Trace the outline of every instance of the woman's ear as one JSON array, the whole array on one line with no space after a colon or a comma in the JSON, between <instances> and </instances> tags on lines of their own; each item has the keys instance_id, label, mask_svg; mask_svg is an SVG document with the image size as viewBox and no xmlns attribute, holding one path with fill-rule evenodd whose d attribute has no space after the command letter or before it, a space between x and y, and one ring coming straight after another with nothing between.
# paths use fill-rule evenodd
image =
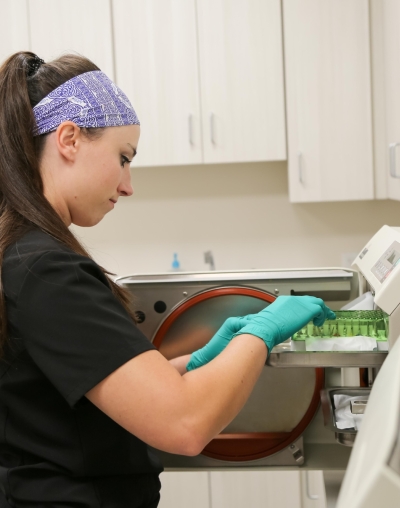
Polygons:
<instances>
[{"instance_id":1,"label":"woman's ear","mask_svg":"<svg viewBox=\"0 0 400 508\"><path fill-rule=\"evenodd\" d=\"M80 145L81 139L81 132L79 127L73 122L69 121L65 121L59 125L55 133L56 135L56 145L59 152L61 156L65 159L70 162L74 162L76 155Z\"/></svg>"}]
</instances>

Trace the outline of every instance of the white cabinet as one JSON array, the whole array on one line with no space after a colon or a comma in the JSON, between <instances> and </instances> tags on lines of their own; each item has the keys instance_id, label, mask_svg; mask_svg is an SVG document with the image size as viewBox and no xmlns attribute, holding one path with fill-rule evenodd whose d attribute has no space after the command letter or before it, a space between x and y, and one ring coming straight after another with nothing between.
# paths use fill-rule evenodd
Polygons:
<instances>
[{"instance_id":1,"label":"white cabinet","mask_svg":"<svg viewBox=\"0 0 400 508\"><path fill-rule=\"evenodd\" d=\"M210 508L235 508L252 507L274 508L279 507L302 508L326 508L322 482L311 483L307 499L302 494L303 489L300 471L229 471L221 472L213 471L211 472L166 472L161 475L162 490L159 508Z\"/></svg>"},{"instance_id":2,"label":"white cabinet","mask_svg":"<svg viewBox=\"0 0 400 508\"><path fill-rule=\"evenodd\" d=\"M135 166L143 166L193 164L202 162L202 150L199 87L195 8L195 0L113 0L113 15L116 62L116 81L130 98L141 122L141 136ZM126 29L126 22L132 23L131 29Z\"/></svg>"},{"instance_id":3,"label":"white cabinet","mask_svg":"<svg viewBox=\"0 0 400 508\"><path fill-rule=\"evenodd\" d=\"M369 47L369 9L368 0L283 0L285 62L286 78L289 182L290 200L294 202L359 200L372 199L374 195L372 137L370 54Z\"/></svg>"},{"instance_id":4,"label":"white cabinet","mask_svg":"<svg viewBox=\"0 0 400 508\"><path fill-rule=\"evenodd\" d=\"M209 480L210 473L206 472L163 472L160 477L162 487L160 503L158 508L212 508L209 501L210 496L209 489L210 489ZM216 507L217 505L212 505Z\"/></svg>"},{"instance_id":5,"label":"white cabinet","mask_svg":"<svg viewBox=\"0 0 400 508\"><path fill-rule=\"evenodd\" d=\"M112 31L110 0L71 0L65 2L50 0L29 0L29 15L32 50L46 61L56 58L63 53L76 52L90 59L109 76L113 79L113 60ZM129 28L126 22L122 29L126 32Z\"/></svg>"},{"instance_id":6,"label":"white cabinet","mask_svg":"<svg viewBox=\"0 0 400 508\"><path fill-rule=\"evenodd\" d=\"M287 471L283 472L273 471L249 471L247 472L213 472L210 474L211 494L211 506L221 508L237 508L252 507L274 508L281 507L302 508L301 498L300 475L299 471Z\"/></svg>"},{"instance_id":7,"label":"white cabinet","mask_svg":"<svg viewBox=\"0 0 400 508\"><path fill-rule=\"evenodd\" d=\"M396 200L400 200L400 33L399 29L400 19L400 2L397 0L382 0L377 7L383 8L382 25L383 42L384 86L383 92L385 97L384 110L386 134L385 139L385 165L382 170L386 176L388 197Z\"/></svg>"},{"instance_id":8,"label":"white cabinet","mask_svg":"<svg viewBox=\"0 0 400 508\"><path fill-rule=\"evenodd\" d=\"M280 0L179 0L113 0L113 15L117 82L132 100L142 125L141 139L135 164L140 166L271 160L286 159L282 45ZM130 31L120 29L128 18L134 21L134 28Z\"/></svg>"},{"instance_id":9,"label":"white cabinet","mask_svg":"<svg viewBox=\"0 0 400 508\"><path fill-rule=\"evenodd\" d=\"M0 66L4 60L12 54L18 51L30 51L29 35L28 14L27 0L0 0Z\"/></svg>"},{"instance_id":10,"label":"white cabinet","mask_svg":"<svg viewBox=\"0 0 400 508\"><path fill-rule=\"evenodd\" d=\"M281 0L197 0L199 51L204 150L204 161L209 163L218 162L277 160L286 160L285 120L281 20Z\"/></svg>"}]
</instances>

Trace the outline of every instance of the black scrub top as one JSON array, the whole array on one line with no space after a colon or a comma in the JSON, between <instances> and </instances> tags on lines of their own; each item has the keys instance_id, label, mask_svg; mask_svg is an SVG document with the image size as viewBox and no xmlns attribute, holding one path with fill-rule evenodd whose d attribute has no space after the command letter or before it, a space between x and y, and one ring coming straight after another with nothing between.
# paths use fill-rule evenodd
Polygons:
<instances>
[{"instance_id":1,"label":"black scrub top","mask_svg":"<svg viewBox=\"0 0 400 508\"><path fill-rule=\"evenodd\" d=\"M111 292L107 279L94 261L73 252L45 233L35 230L27 233L14 245L7 249L4 260L2 278L6 298L9 341L0 364L0 490L11 506L43 508L129 508L156 506L160 486L158 474L163 470L159 460L148 446L105 415L83 395L119 367L134 357L155 348L136 327L123 307Z\"/></svg>"}]
</instances>

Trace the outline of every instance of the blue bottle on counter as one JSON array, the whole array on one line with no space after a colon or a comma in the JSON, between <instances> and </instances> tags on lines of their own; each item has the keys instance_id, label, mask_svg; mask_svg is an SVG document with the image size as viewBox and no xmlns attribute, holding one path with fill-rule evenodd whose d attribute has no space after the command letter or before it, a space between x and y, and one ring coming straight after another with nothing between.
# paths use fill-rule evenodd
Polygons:
<instances>
[{"instance_id":1,"label":"blue bottle on counter","mask_svg":"<svg viewBox=\"0 0 400 508\"><path fill-rule=\"evenodd\" d=\"M171 267L173 271L179 271L180 269L180 262L179 262L177 253L174 253L173 256L172 266Z\"/></svg>"}]
</instances>

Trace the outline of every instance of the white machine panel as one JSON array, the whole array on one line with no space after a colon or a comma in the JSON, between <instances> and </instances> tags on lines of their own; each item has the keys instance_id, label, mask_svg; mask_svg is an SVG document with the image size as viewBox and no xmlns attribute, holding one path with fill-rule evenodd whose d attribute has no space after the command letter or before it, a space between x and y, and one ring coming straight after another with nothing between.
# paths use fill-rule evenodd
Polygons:
<instances>
[{"instance_id":1,"label":"white machine panel","mask_svg":"<svg viewBox=\"0 0 400 508\"><path fill-rule=\"evenodd\" d=\"M360 432L358 433L339 497L337 508L375 508L379 506L387 508L394 508L400 506L400 449L399 445L400 417L400 341L397 341L379 373L371 392Z\"/></svg>"},{"instance_id":2,"label":"white machine panel","mask_svg":"<svg viewBox=\"0 0 400 508\"><path fill-rule=\"evenodd\" d=\"M397 240L390 245L390 246L376 263L373 267L371 271L376 277L382 285L390 276L400 260L400 244Z\"/></svg>"},{"instance_id":3,"label":"white machine panel","mask_svg":"<svg viewBox=\"0 0 400 508\"><path fill-rule=\"evenodd\" d=\"M372 238L359 254L353 264L352 267L358 270L375 293L375 304L390 315L395 310L399 303L400 271L400 229L387 226L383 226Z\"/></svg>"}]
</instances>

